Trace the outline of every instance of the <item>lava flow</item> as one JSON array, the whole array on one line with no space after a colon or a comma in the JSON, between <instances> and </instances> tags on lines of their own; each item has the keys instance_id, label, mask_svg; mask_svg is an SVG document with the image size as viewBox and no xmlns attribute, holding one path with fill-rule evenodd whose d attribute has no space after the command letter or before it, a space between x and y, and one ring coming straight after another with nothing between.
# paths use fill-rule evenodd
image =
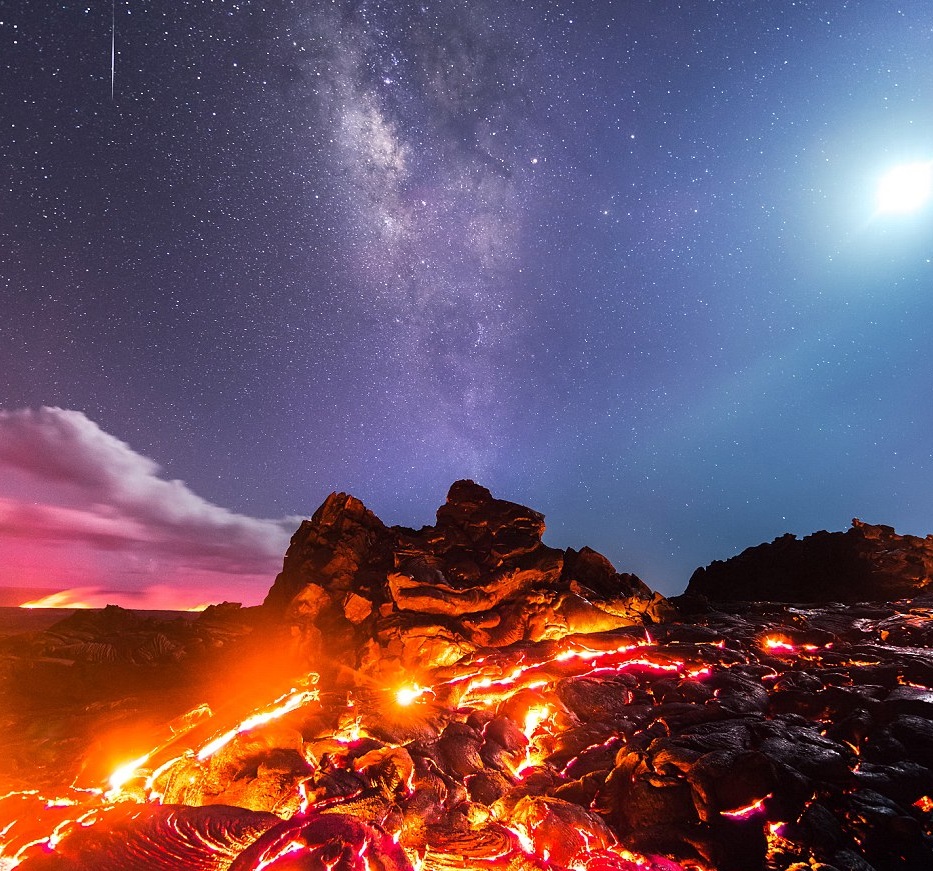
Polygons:
<instances>
[{"instance_id":1,"label":"lava flow","mask_svg":"<svg viewBox=\"0 0 933 871\"><path fill-rule=\"evenodd\" d=\"M459 481L434 526L418 531L386 527L351 497L332 496L294 538L282 572L262 610L210 609L194 623L139 623L118 610L63 622L38 639L23 676L37 663L57 674L183 676L195 666L223 675L210 700L169 721L147 747L102 747L114 762L110 776L82 783L83 773L102 769L97 761L52 790L29 788L0 795L0 869L30 871L217 869L221 871L454 871L784 871L820 868L902 871L933 867L933 611L928 600L866 606L742 604L721 610L693 602L694 613L680 613L591 551L557 551L541 544L541 516ZM268 700L235 716L214 700L246 681L246 648L256 657L251 674L293 671L293 690L268 689Z\"/></svg>"},{"instance_id":2,"label":"lava flow","mask_svg":"<svg viewBox=\"0 0 933 871\"><path fill-rule=\"evenodd\" d=\"M266 868L307 853L328 867L373 868L381 862L401 867L442 867L451 847L446 829L443 851L436 839L413 840L405 806L421 804L432 767L425 756L412 756L411 743L387 744L375 737L394 712L374 710L349 697L338 721L354 713L354 730L299 741L304 764L286 780L274 808L284 822L265 830L262 849L254 845L232 867ZM32 798L46 813L30 809L30 827L15 819L4 827L0 863L2 869L82 867L87 837L81 832L103 820L126 819L125 804L176 805L169 816L147 816L151 826L159 822L177 830L180 819L210 822L205 812L186 817L183 807L203 804L189 801L191 789L202 789L215 773L241 759L243 751L258 741L266 751L282 750L267 729L280 719L302 726L308 707L320 708L317 688L289 691L201 745L179 751L179 743L191 728L169 734L161 745L116 769L108 780L109 788L70 789L67 797L48 800L29 792L5 795L2 807ZM519 783L540 768L549 769L550 745L576 719L555 695L556 682L577 676L624 672L630 668L684 676L693 669L658 652L655 660L638 651L647 645L627 642L602 651L570 646L550 657L526 660L517 667L504 655L482 661L483 679L477 680L474 663L464 663L462 670L433 687L403 687L394 695L397 708L426 708L408 725L431 729L444 722L443 735L460 723L479 739L485 729L473 729L468 723L478 715L490 732L513 727L513 733L496 749L504 758L502 777ZM549 860L560 851L567 867L660 868L700 867L644 857L622 848L600 818L578 807L573 815L578 849L568 854L565 838L560 848L542 839L541 821L531 825L521 814L497 820L493 810L479 811L479 803L471 812L475 820L499 832L493 856L488 854L489 838L468 838L463 842L478 852L471 859L484 867L489 860L516 862L536 867L562 867ZM440 710L433 700L465 685L471 708ZM468 748L449 741L447 764L469 781L463 764L452 758ZM38 818L52 826L46 836L27 840L20 828L33 829ZM340 853L333 843L349 836L359 850ZM245 803L241 821L250 820L264 802ZM203 721L206 709L201 705L183 719L195 724ZM519 729L508 714L496 714L499 709L523 710ZM359 804L368 809L355 829L348 818L358 815ZM544 814L560 819L555 800ZM133 861L121 847L119 863ZM385 847L400 843L401 851ZM255 865L243 864L254 855ZM313 673L305 682L317 683ZM537 698L553 699L540 705ZM160 829L158 839L169 837Z\"/></svg>"}]
</instances>

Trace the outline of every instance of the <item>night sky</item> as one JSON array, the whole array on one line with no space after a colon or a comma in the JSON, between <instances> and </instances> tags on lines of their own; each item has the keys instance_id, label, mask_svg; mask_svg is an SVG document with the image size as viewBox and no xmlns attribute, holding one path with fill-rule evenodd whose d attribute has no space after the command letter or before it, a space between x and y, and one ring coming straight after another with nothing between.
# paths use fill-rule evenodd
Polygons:
<instances>
[{"instance_id":1,"label":"night sky","mask_svg":"<svg viewBox=\"0 0 933 871\"><path fill-rule=\"evenodd\" d=\"M680 593L694 568L782 534L846 528L853 516L915 534L933 533L933 207L923 199L933 159L933 7L928 0L718 0L361 2L196 0L53 3L0 0L0 585L45 590L79 587L107 600L150 605L261 599L280 565L290 532L334 489L355 494L389 524L427 525L454 479L467 477L547 515L549 545L593 547L666 594ZM878 196L881 177L906 163L913 203Z\"/></svg>"}]
</instances>

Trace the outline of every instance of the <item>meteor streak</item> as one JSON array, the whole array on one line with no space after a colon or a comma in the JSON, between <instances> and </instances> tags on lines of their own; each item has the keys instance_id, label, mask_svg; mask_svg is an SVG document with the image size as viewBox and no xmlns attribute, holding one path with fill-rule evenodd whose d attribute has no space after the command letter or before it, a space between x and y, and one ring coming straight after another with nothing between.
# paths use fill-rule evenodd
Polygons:
<instances>
[{"instance_id":1,"label":"meteor streak","mask_svg":"<svg viewBox=\"0 0 933 871\"><path fill-rule=\"evenodd\" d=\"M111 100L114 101L115 81L115 0L112 0L112 17L111 40Z\"/></svg>"}]
</instances>

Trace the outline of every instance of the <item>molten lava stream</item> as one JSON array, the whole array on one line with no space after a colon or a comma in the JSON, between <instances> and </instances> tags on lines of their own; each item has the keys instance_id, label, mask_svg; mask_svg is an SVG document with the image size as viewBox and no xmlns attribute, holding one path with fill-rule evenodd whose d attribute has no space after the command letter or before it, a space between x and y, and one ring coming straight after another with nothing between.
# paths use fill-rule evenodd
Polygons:
<instances>
[{"instance_id":1,"label":"molten lava stream","mask_svg":"<svg viewBox=\"0 0 933 871\"><path fill-rule=\"evenodd\" d=\"M179 750L178 745L202 730L212 714L208 706L200 705L170 723L167 729L170 734L151 750L117 767L110 776L105 787L80 788L71 786L63 797L48 800L35 791L14 792L0 797L0 871L14 868L35 851L53 850L61 839L76 828L94 825L101 815L122 802L160 801L161 796L153 792L153 782L158 775L185 756L193 756L199 760L206 760L238 735L280 718L318 699L317 689L292 690L252 713L234 726L199 745L188 743ZM305 680L306 686L317 683L317 674L310 673Z\"/></svg>"},{"instance_id":2,"label":"molten lava stream","mask_svg":"<svg viewBox=\"0 0 933 871\"><path fill-rule=\"evenodd\" d=\"M502 702L519 689L541 689L553 685L561 678L602 675L629 671L666 672L683 676L702 676L710 671L702 662L689 663L646 641L633 641L629 635L614 645L600 649L578 643L539 658L518 661L504 653L488 656L476 663L461 665L462 671L433 687L433 694L442 699L449 695L450 702L462 706L478 705L488 707Z\"/></svg>"},{"instance_id":3,"label":"molten lava stream","mask_svg":"<svg viewBox=\"0 0 933 871\"><path fill-rule=\"evenodd\" d=\"M646 641L634 641L629 635L613 638L602 637L597 644L565 644L535 651L536 656L505 651L456 667L434 686L409 685L384 698L382 702L415 709L430 702L429 710L453 711L449 704L489 711L507 710L516 720L525 740L524 749L507 764L512 777L522 781L547 761L555 736L567 727L560 703L552 694L558 681L569 678L619 674L626 671L646 675L697 676L709 670L704 664L690 663ZM310 674L305 685L284 694L207 736L204 732L219 719L201 705L174 723L167 738L144 754L137 753L113 771L106 786L90 792L69 791L70 808L45 804L37 797L20 797L21 802L33 803L27 814L31 824L9 823L0 839L4 868L14 868L22 859L56 850L61 839L76 829L86 827L123 802L160 802L154 783L178 765L189 766L194 774L239 736L318 703L317 676ZM560 871L561 835L548 834L538 825L508 825L517 840L508 848L509 858L484 841L473 839L477 855L458 854L457 867L489 868L490 863ZM621 849L610 836L593 849L581 847L570 866L577 871L629 871L633 869L678 869L682 867L665 859L642 857ZM251 866L248 850L234 863L237 868L283 867L312 852L328 868L336 868L336 857L326 858L327 850L300 837L278 832ZM365 722L379 716L379 710L359 711L350 697L340 729L331 737L338 751L332 758L338 762L357 742L366 739ZM320 811L353 801L351 796L311 799L302 781L295 784L296 826L308 835L326 830L304 823ZM417 850L408 852L412 863L425 862L430 871L447 866L453 855L441 855L439 843L430 844L424 861ZM409 755L403 746L386 745L384 751L373 751L353 762L354 769L379 764L394 753ZM368 850L343 854L346 862L365 871L371 867ZM412 794L414 770L410 768L404 778L403 794ZM369 843L367 831L354 830L355 844Z\"/></svg>"}]
</instances>

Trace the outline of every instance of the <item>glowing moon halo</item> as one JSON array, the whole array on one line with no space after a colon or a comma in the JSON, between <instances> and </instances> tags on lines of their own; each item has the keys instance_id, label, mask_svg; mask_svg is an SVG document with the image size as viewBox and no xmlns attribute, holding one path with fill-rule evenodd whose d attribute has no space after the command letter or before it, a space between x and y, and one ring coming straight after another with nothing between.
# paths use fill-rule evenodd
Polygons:
<instances>
[{"instance_id":1,"label":"glowing moon halo","mask_svg":"<svg viewBox=\"0 0 933 871\"><path fill-rule=\"evenodd\" d=\"M877 190L877 205L880 212L891 214L899 213L904 214L920 210L933 195L933 162L927 161L899 165L891 169L880 179Z\"/></svg>"}]
</instances>

